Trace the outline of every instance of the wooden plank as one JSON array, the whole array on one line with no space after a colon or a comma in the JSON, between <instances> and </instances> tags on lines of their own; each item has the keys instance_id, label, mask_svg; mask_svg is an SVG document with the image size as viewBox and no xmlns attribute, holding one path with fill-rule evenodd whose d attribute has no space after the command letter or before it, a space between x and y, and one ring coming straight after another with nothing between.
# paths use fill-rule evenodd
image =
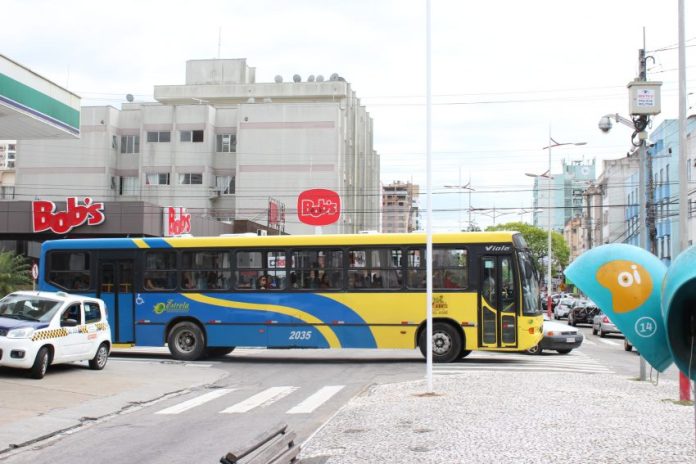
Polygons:
<instances>
[{"instance_id":1,"label":"wooden plank","mask_svg":"<svg viewBox=\"0 0 696 464\"><path fill-rule=\"evenodd\" d=\"M299 454L302 448L298 445L290 448L282 455L277 458L269 463L267 464L283 464L297 462L295 459Z\"/></svg>"},{"instance_id":2,"label":"wooden plank","mask_svg":"<svg viewBox=\"0 0 696 464\"><path fill-rule=\"evenodd\" d=\"M225 459L234 463L258 449L279 434L285 434L288 425L283 423L279 423L251 440L246 445L236 448L226 454Z\"/></svg>"},{"instance_id":3,"label":"wooden plank","mask_svg":"<svg viewBox=\"0 0 696 464\"><path fill-rule=\"evenodd\" d=\"M278 436L273 440L268 442L266 446L259 450L258 454L250 457L241 461L245 464L267 464L275 461L294 446L294 441L297 435L293 432L289 432Z\"/></svg>"}]
</instances>

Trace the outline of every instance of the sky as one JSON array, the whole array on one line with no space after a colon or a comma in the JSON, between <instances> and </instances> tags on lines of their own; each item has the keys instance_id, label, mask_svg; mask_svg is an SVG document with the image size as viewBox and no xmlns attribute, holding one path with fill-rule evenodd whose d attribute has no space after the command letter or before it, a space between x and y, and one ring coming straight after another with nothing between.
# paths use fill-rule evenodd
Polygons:
<instances>
[{"instance_id":1,"label":"sky","mask_svg":"<svg viewBox=\"0 0 696 464\"><path fill-rule=\"evenodd\" d=\"M475 210L472 218L480 227L512 221L531 221L533 179L524 173L544 173L548 168L549 136L558 142L587 142L584 146L559 147L552 151L552 173L561 172L561 160L596 160L598 176L603 160L622 158L631 148L631 129L617 125L607 134L596 127L601 116L612 112L628 116L628 83L638 75L638 50L644 46L648 52L648 79L662 81L662 113L653 119L653 127L678 116L677 32L677 0L586 0L582 2L543 0L496 0L481 1L431 0L432 108L432 169L433 231L454 230L468 223L470 207ZM83 105L112 105L118 109L130 92L138 101L152 101L154 85L184 84L186 60L216 58L246 58L248 65L256 68L256 82L272 82L277 74L290 82L294 73L302 76L337 73L348 81L374 120L374 147L381 157L381 182L411 181L426 189L426 0L325 0L129 1L77 1L1 0L3 26L0 30L1 53L82 97ZM685 0L687 92L694 93L696 61L696 1ZM473 193L443 187L469 183ZM696 94L688 96L689 114L696 112ZM423 211L426 204L424 194L419 202Z\"/></svg>"}]
</instances>

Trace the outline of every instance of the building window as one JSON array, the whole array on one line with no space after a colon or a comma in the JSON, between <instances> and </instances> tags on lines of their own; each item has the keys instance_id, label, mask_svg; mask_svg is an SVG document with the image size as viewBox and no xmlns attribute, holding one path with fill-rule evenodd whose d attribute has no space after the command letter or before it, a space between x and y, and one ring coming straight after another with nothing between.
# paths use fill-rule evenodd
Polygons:
<instances>
[{"instance_id":1,"label":"building window","mask_svg":"<svg viewBox=\"0 0 696 464\"><path fill-rule=\"evenodd\" d=\"M687 179L688 181L692 181L692 161L693 160L689 159L687 161Z\"/></svg>"},{"instance_id":2,"label":"building window","mask_svg":"<svg viewBox=\"0 0 696 464\"><path fill-rule=\"evenodd\" d=\"M121 148L120 153L124 154L129 153L140 153L140 144L139 135L129 135L127 136L121 136Z\"/></svg>"},{"instance_id":3,"label":"building window","mask_svg":"<svg viewBox=\"0 0 696 464\"><path fill-rule=\"evenodd\" d=\"M170 185L170 173L152 173L146 175L146 185Z\"/></svg>"},{"instance_id":4,"label":"building window","mask_svg":"<svg viewBox=\"0 0 696 464\"><path fill-rule=\"evenodd\" d=\"M220 191L222 195L230 195L235 193L235 176L216 176L216 188Z\"/></svg>"},{"instance_id":5,"label":"building window","mask_svg":"<svg viewBox=\"0 0 696 464\"><path fill-rule=\"evenodd\" d=\"M138 193L138 189L139 185L138 181L138 177L131 177L125 176L127 177L120 177L119 184L119 195L134 195Z\"/></svg>"},{"instance_id":6,"label":"building window","mask_svg":"<svg viewBox=\"0 0 696 464\"><path fill-rule=\"evenodd\" d=\"M183 173L179 175L179 184L196 185L201 185L203 182L203 175L199 173Z\"/></svg>"},{"instance_id":7,"label":"building window","mask_svg":"<svg viewBox=\"0 0 696 464\"><path fill-rule=\"evenodd\" d=\"M216 152L223 153L236 153L236 144L237 143L235 134L217 134Z\"/></svg>"},{"instance_id":8,"label":"building window","mask_svg":"<svg viewBox=\"0 0 696 464\"><path fill-rule=\"evenodd\" d=\"M204 130L193 130L191 131L180 131L180 142L191 142L198 143L204 141Z\"/></svg>"},{"instance_id":9,"label":"building window","mask_svg":"<svg viewBox=\"0 0 696 464\"><path fill-rule=\"evenodd\" d=\"M157 132L147 132L147 142L170 142L171 136L170 131L161 131Z\"/></svg>"}]
</instances>

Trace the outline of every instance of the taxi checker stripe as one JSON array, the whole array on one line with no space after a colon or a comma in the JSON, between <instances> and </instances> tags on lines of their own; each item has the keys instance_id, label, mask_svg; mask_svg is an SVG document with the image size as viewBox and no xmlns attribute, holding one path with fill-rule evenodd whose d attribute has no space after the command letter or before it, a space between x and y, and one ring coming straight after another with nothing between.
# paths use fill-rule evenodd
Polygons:
<instances>
[{"instance_id":1,"label":"taxi checker stripe","mask_svg":"<svg viewBox=\"0 0 696 464\"><path fill-rule=\"evenodd\" d=\"M35 332L32 338L33 341L40 340L63 337L68 335L67 329L63 328L58 329L44 330Z\"/></svg>"},{"instance_id":2,"label":"taxi checker stripe","mask_svg":"<svg viewBox=\"0 0 696 464\"><path fill-rule=\"evenodd\" d=\"M32 338L33 341L40 340L44 340L54 338L58 338L67 336L70 332L65 328L61 328L57 329L43 330L35 332ZM97 331L102 331L106 330L106 324L102 323L98 323L94 325L97 329ZM78 331L81 333L89 333L87 325L83 325L78 327Z\"/></svg>"}]
</instances>

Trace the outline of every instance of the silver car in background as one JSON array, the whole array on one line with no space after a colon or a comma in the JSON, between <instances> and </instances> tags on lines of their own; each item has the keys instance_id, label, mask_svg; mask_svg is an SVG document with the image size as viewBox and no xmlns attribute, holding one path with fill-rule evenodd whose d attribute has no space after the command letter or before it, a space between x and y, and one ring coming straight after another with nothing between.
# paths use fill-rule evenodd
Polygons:
<instances>
[{"instance_id":1,"label":"silver car in background","mask_svg":"<svg viewBox=\"0 0 696 464\"><path fill-rule=\"evenodd\" d=\"M606 314L601 312L594 316L592 330L593 335L598 335L603 338L608 334L617 334L621 335L622 333L610 319Z\"/></svg>"}]
</instances>

